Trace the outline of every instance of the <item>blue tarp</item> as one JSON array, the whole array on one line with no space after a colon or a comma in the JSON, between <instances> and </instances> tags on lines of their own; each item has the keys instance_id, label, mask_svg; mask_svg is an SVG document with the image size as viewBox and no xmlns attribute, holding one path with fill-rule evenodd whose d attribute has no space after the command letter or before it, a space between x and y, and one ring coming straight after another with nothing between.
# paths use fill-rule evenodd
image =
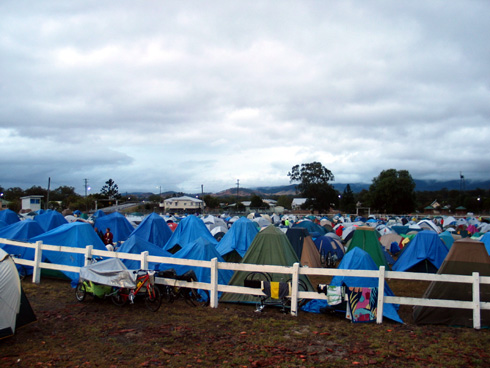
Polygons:
<instances>
[{"instance_id":1,"label":"blue tarp","mask_svg":"<svg viewBox=\"0 0 490 368\"><path fill-rule=\"evenodd\" d=\"M95 222L94 227L96 228L104 234L106 232L106 228L110 228L110 230L113 235L113 242L122 242L127 240L132 232L135 230L131 223L127 220L125 216L117 212L110 213L111 214L97 218Z\"/></svg>"},{"instance_id":2,"label":"blue tarp","mask_svg":"<svg viewBox=\"0 0 490 368\"><path fill-rule=\"evenodd\" d=\"M129 236L136 235L140 238L156 245L163 248L168 241L172 235L172 231L168 226L166 222L161 216L156 213L152 213L144 218L142 222L138 226Z\"/></svg>"},{"instance_id":3,"label":"blue tarp","mask_svg":"<svg viewBox=\"0 0 490 368\"><path fill-rule=\"evenodd\" d=\"M304 220L293 224L292 228L293 227L299 227L304 228L308 230L309 234L312 238L315 238L326 234L326 229L318 224L317 224L312 221L308 220Z\"/></svg>"},{"instance_id":4,"label":"blue tarp","mask_svg":"<svg viewBox=\"0 0 490 368\"><path fill-rule=\"evenodd\" d=\"M38 223L31 219L26 219L26 220L17 222L0 229L0 238L4 238L10 240L26 242L31 238L44 233L44 231ZM0 244L0 248L4 249L8 253L22 259L33 260L34 258L34 249L25 247L11 245L9 244ZM28 266L23 266L26 274L32 274L32 267Z\"/></svg>"},{"instance_id":5,"label":"blue tarp","mask_svg":"<svg viewBox=\"0 0 490 368\"><path fill-rule=\"evenodd\" d=\"M43 234L31 238L29 242L43 241L44 244L74 247L79 248L84 248L88 245L92 245L94 249L107 250L102 241L89 223L79 222L75 222L62 225ZM84 265L84 254L80 254L52 251L43 251L43 258L53 263L65 265L83 267ZM79 276L78 272L61 271L74 282L78 282Z\"/></svg>"},{"instance_id":6,"label":"blue tarp","mask_svg":"<svg viewBox=\"0 0 490 368\"><path fill-rule=\"evenodd\" d=\"M61 213L51 210L52 211L47 211L34 217L34 221L38 222L42 229L46 232L64 224L68 223L68 222Z\"/></svg>"},{"instance_id":7,"label":"blue tarp","mask_svg":"<svg viewBox=\"0 0 490 368\"><path fill-rule=\"evenodd\" d=\"M181 220L167 243L163 248L164 249L173 253L177 251L201 237L202 238L212 244L216 247L218 243L201 219L193 215L190 215Z\"/></svg>"},{"instance_id":8,"label":"blue tarp","mask_svg":"<svg viewBox=\"0 0 490 368\"><path fill-rule=\"evenodd\" d=\"M242 217L234 222L230 229L228 231L223 237L216 248L219 254L223 256L235 250L242 258L245 254L253 240L259 231L256 226L255 223L245 217Z\"/></svg>"},{"instance_id":9,"label":"blue tarp","mask_svg":"<svg viewBox=\"0 0 490 368\"><path fill-rule=\"evenodd\" d=\"M433 266L429 272L436 272L442 264L448 253L448 249L439 237L437 233L431 230L423 230L416 235L404 249L395 263L392 268L393 271L423 271L420 267L423 261L428 261Z\"/></svg>"},{"instance_id":10,"label":"blue tarp","mask_svg":"<svg viewBox=\"0 0 490 368\"><path fill-rule=\"evenodd\" d=\"M0 221L3 221L9 225L16 222L20 221L19 216L13 211L9 209L5 209L5 210L0 211Z\"/></svg>"},{"instance_id":11,"label":"blue tarp","mask_svg":"<svg viewBox=\"0 0 490 368\"><path fill-rule=\"evenodd\" d=\"M140 254L145 251L149 251L149 255L153 256L172 257L173 255L154 244L140 238L136 235L132 235L127 239L117 251L118 252L123 253ZM139 261L135 260L122 259L123 262L128 269L140 269L141 265ZM157 267L157 263L149 262L148 268L153 270Z\"/></svg>"},{"instance_id":12,"label":"blue tarp","mask_svg":"<svg viewBox=\"0 0 490 368\"><path fill-rule=\"evenodd\" d=\"M210 242L206 239L200 237L192 242L185 245L184 247L174 254L173 258L209 261L214 258L217 258L218 262L224 262L224 260L217 251L214 243ZM181 275L190 270L194 270L199 282L209 283L211 279L210 269L201 267L183 265L161 264L158 270L165 270L171 268L175 269L178 275ZM220 269L218 272L218 280L219 284L227 285L233 275L233 271ZM200 291L200 294L207 299L206 294Z\"/></svg>"},{"instance_id":13,"label":"blue tarp","mask_svg":"<svg viewBox=\"0 0 490 368\"><path fill-rule=\"evenodd\" d=\"M369 254L365 251L357 247L346 253L338 268L339 269L364 270L378 270L377 266ZM361 287L378 287L378 278L359 277L351 276L334 276L330 284L332 286ZM399 323L403 323L397 312L397 305L386 303L384 303L383 310L383 317L388 318ZM301 309L308 312L320 313L321 308L328 307L327 301L319 299L308 303ZM385 283L385 295L388 296L395 296L385 281Z\"/></svg>"}]
</instances>

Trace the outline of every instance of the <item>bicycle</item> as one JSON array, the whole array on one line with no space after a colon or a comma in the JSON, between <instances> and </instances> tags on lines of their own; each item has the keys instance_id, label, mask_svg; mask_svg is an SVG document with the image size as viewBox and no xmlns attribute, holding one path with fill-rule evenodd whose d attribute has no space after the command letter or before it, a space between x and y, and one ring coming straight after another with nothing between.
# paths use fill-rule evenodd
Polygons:
<instances>
[{"instance_id":1,"label":"bicycle","mask_svg":"<svg viewBox=\"0 0 490 368\"><path fill-rule=\"evenodd\" d=\"M116 288L114 293L111 296L113 303L118 306L123 306L129 301L130 304L134 304L134 301L137 296L144 296L145 306L152 311L155 312L160 308L162 300L160 290L154 283L155 271L147 270L139 270L133 272L137 274L136 281L136 288Z\"/></svg>"},{"instance_id":2,"label":"bicycle","mask_svg":"<svg viewBox=\"0 0 490 368\"><path fill-rule=\"evenodd\" d=\"M266 295L259 295L259 301L256 306L256 312L262 312L266 306L276 306L281 307L281 312L286 313L291 307L290 291L292 283L292 277L285 282L281 282L276 285L279 288L276 293L271 292L272 286L273 284L272 277L269 273L263 272L251 272L244 278L244 286L248 287L257 288L269 287L270 292L266 293ZM298 292L307 291L307 287L305 282L300 279L298 281ZM307 300L298 298L297 304L299 308L305 304Z\"/></svg>"},{"instance_id":3,"label":"bicycle","mask_svg":"<svg viewBox=\"0 0 490 368\"><path fill-rule=\"evenodd\" d=\"M209 291L207 290L203 290L206 297L204 297L199 293L197 289L173 285L158 285L161 291L163 300L164 299L169 303L173 303L175 300L182 299L189 305L194 307L199 306L208 306L210 302ZM173 268L168 270L160 271L157 276L163 278L168 278L182 281L191 282L198 281L194 271L190 270L179 276Z\"/></svg>"}]
</instances>

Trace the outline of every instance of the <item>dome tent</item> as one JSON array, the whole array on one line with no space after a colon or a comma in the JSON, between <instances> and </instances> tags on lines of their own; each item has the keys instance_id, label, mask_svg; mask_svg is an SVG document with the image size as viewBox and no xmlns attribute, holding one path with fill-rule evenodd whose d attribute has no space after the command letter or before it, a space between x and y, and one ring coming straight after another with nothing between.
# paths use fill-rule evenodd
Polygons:
<instances>
[{"instance_id":1,"label":"dome tent","mask_svg":"<svg viewBox=\"0 0 490 368\"><path fill-rule=\"evenodd\" d=\"M172 257L173 255L159 247L158 246L138 237L139 235L133 234L117 249L117 253L121 253L140 254L145 251L148 251L149 255L151 256ZM135 260L123 259L122 261L128 269L140 269L140 261ZM158 264L153 262L149 262L148 267L150 269L156 269Z\"/></svg>"},{"instance_id":2,"label":"dome tent","mask_svg":"<svg viewBox=\"0 0 490 368\"><path fill-rule=\"evenodd\" d=\"M482 276L490 276L490 259L482 242L469 239L462 239L454 242L446 257L436 273L441 274L472 275L473 272L477 272ZM420 306L415 306L413 314L415 324L441 324L459 326L473 327L473 311L469 309ZM422 298L435 299L441 299L467 301L472 301L472 284L464 283L442 282L431 281ZM480 298L481 302L490 302L490 285L483 283L480 287ZM481 310L481 325L485 327L490 327L490 310Z\"/></svg>"},{"instance_id":3,"label":"dome tent","mask_svg":"<svg viewBox=\"0 0 490 368\"><path fill-rule=\"evenodd\" d=\"M182 248L201 237L215 246L219 243L218 242L211 233L201 219L193 215L189 215L180 222L168 241L163 248L173 254L180 250Z\"/></svg>"},{"instance_id":4,"label":"dome tent","mask_svg":"<svg viewBox=\"0 0 490 368\"><path fill-rule=\"evenodd\" d=\"M15 264L12 259L4 250L0 249L0 335L0 339L14 334L16 329L21 327L29 323L36 321L35 315L23 290Z\"/></svg>"},{"instance_id":5,"label":"dome tent","mask_svg":"<svg viewBox=\"0 0 490 368\"><path fill-rule=\"evenodd\" d=\"M273 225L270 225L258 233L240 263L264 265L270 265L291 266L295 263L300 262L285 233ZM256 303L259 299L258 297L251 295L224 293L221 297L220 301L225 302L233 302ZM229 283L229 285L243 286L245 279L249 273L245 271L236 271ZM271 273L272 281L284 282L286 278L291 277L283 274L273 274ZM302 274L300 278L306 285L308 291L314 291L313 287L308 277Z\"/></svg>"},{"instance_id":6,"label":"dome tent","mask_svg":"<svg viewBox=\"0 0 490 368\"><path fill-rule=\"evenodd\" d=\"M129 236L136 235L142 239L163 248L168 241L172 235L172 232L168 226L166 222L161 216L156 213L152 213L145 218L138 226Z\"/></svg>"},{"instance_id":7,"label":"dome tent","mask_svg":"<svg viewBox=\"0 0 490 368\"><path fill-rule=\"evenodd\" d=\"M74 222L65 224L40 235L31 238L28 242L42 241L44 244L84 248L88 245L92 245L94 249L103 250L107 250L105 246L90 224L83 222ZM53 263L65 265L83 267L85 263L84 254L79 254L45 250L42 257ZM60 271L65 275L72 280L72 285L75 286L79 278L79 272Z\"/></svg>"},{"instance_id":8,"label":"dome tent","mask_svg":"<svg viewBox=\"0 0 490 368\"><path fill-rule=\"evenodd\" d=\"M250 245L258 233L259 232L255 224L250 220L245 217L242 217L235 221L227 233L223 237L216 247L219 254L228 262L240 262L243 257L246 253Z\"/></svg>"}]
</instances>

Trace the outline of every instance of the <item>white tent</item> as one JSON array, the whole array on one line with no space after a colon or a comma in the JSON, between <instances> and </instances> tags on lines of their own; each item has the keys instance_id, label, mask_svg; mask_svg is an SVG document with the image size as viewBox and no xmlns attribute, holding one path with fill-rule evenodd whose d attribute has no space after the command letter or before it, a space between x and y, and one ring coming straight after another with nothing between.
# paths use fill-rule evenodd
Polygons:
<instances>
[{"instance_id":1,"label":"white tent","mask_svg":"<svg viewBox=\"0 0 490 368\"><path fill-rule=\"evenodd\" d=\"M0 338L8 337L14 334L16 329L36 320L34 313L25 295L22 290L21 284L16 266L9 254L0 248Z\"/></svg>"},{"instance_id":2,"label":"white tent","mask_svg":"<svg viewBox=\"0 0 490 368\"><path fill-rule=\"evenodd\" d=\"M0 249L0 337L10 336L15 333L17 315L20 311L21 293L21 284L15 264L9 255L2 249Z\"/></svg>"}]
</instances>

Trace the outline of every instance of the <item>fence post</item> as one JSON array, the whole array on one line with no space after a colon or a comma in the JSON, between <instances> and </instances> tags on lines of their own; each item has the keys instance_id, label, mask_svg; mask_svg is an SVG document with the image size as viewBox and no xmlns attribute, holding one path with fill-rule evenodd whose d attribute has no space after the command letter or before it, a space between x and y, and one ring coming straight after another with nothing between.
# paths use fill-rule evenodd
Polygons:
<instances>
[{"instance_id":1,"label":"fence post","mask_svg":"<svg viewBox=\"0 0 490 368\"><path fill-rule=\"evenodd\" d=\"M86 248L84 264L84 266L86 266L91 263L92 258L92 254L93 246L91 245L87 245Z\"/></svg>"},{"instance_id":2,"label":"fence post","mask_svg":"<svg viewBox=\"0 0 490 368\"><path fill-rule=\"evenodd\" d=\"M149 251L145 251L141 253L141 267L139 267L143 270L148 270L148 262L147 258L149 254Z\"/></svg>"},{"instance_id":3,"label":"fence post","mask_svg":"<svg viewBox=\"0 0 490 368\"><path fill-rule=\"evenodd\" d=\"M473 325L474 329L480 329L481 327L481 320L480 297L480 277L478 272L474 272L472 273L473 279L473 285L472 290L473 298Z\"/></svg>"},{"instance_id":4,"label":"fence post","mask_svg":"<svg viewBox=\"0 0 490 368\"><path fill-rule=\"evenodd\" d=\"M383 320L384 298L385 275L385 266L380 266L379 270L378 285L377 311L377 313L376 320L377 324L381 324Z\"/></svg>"},{"instance_id":5,"label":"fence post","mask_svg":"<svg viewBox=\"0 0 490 368\"><path fill-rule=\"evenodd\" d=\"M290 310L291 315L296 316L297 316L298 310L297 312L298 304L298 299L299 277L299 262L298 264L297 262L293 264L292 281L292 287L291 285L292 290L291 297L291 312Z\"/></svg>"},{"instance_id":6,"label":"fence post","mask_svg":"<svg viewBox=\"0 0 490 368\"><path fill-rule=\"evenodd\" d=\"M42 251L41 247L42 245L42 241L38 241L34 244L36 245L35 250L34 258L33 273L33 280L32 278L33 283L37 283L38 284L40 283L41 273L41 267L40 265L42 257Z\"/></svg>"},{"instance_id":7,"label":"fence post","mask_svg":"<svg viewBox=\"0 0 490 368\"><path fill-rule=\"evenodd\" d=\"M217 258L213 258L211 261L210 276L210 307L213 308L217 308L218 306L218 262Z\"/></svg>"}]
</instances>

